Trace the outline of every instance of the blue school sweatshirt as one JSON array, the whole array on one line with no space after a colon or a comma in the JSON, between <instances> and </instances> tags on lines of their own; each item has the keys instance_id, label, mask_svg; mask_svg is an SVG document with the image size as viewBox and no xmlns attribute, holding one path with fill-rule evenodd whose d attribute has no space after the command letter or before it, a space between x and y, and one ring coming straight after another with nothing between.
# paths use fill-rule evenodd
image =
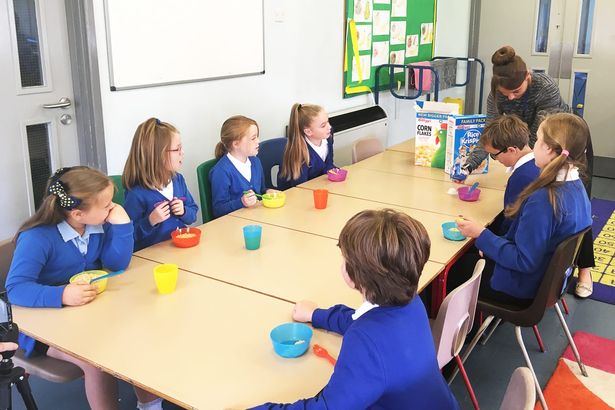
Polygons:
<instances>
[{"instance_id":1,"label":"blue school sweatshirt","mask_svg":"<svg viewBox=\"0 0 615 410\"><path fill-rule=\"evenodd\" d=\"M181 174L177 173L172 179L173 185L173 197L178 198L185 198L184 203L184 215L178 216L171 214L167 220L153 226L149 223L149 216L157 203L169 200L158 191L145 188L141 186L137 186L125 190L125 200L124 207L130 218L134 223L134 252L163 241L171 239L171 232L179 228L183 228L195 222L197 218L198 206L195 202L186 185L184 178Z\"/></svg>"},{"instance_id":2,"label":"blue school sweatshirt","mask_svg":"<svg viewBox=\"0 0 615 410\"><path fill-rule=\"evenodd\" d=\"M111 224L103 224L104 233L94 233L90 234L86 255L82 255L77 247L72 241L64 242L57 225L41 225L22 232L17 239L16 247L6 281L6 287L10 302L20 306L31 307L62 308L62 293L71 276L86 270L106 268L112 271L124 269L128 266L132 255L133 241L133 223ZM19 345L29 357L34 347L35 339L20 335Z\"/></svg>"},{"instance_id":3,"label":"blue school sweatshirt","mask_svg":"<svg viewBox=\"0 0 615 410\"><path fill-rule=\"evenodd\" d=\"M423 409L436 410L459 409L458 405L438 366L433 339L424 305L418 296L405 306L375 307L353 321L352 316L356 311L341 304L328 309L318 309L313 313L312 323L314 327L338 333L344 336L340 353L332 375L326 386L313 398L298 401L292 404L279 404L269 403L253 408L258 410L336 409Z\"/></svg>"},{"instance_id":4,"label":"blue school sweatshirt","mask_svg":"<svg viewBox=\"0 0 615 410\"><path fill-rule=\"evenodd\" d=\"M241 199L243 192L251 190L258 194L266 193L266 189L262 165L259 158L255 156L249 157L251 165L251 180L249 181L239 172L225 154L210 171L209 175L212 191L212 200L213 214L215 218L222 216L244 207Z\"/></svg>"},{"instance_id":5,"label":"blue school sweatshirt","mask_svg":"<svg viewBox=\"0 0 615 410\"><path fill-rule=\"evenodd\" d=\"M308 149L310 161L310 166L304 163L301 167L301 172L299 178L295 180L290 179L290 176L285 178L281 176L281 167L277 177L277 183L280 190L285 190L300 184L324 174L335 167L333 160L333 136L331 136L327 139L328 149L328 153L324 162L322 159L310 145L306 143Z\"/></svg>"},{"instance_id":6,"label":"blue school sweatshirt","mask_svg":"<svg viewBox=\"0 0 615 410\"><path fill-rule=\"evenodd\" d=\"M521 299L530 299L535 296L549 262L557 245L567 238L591 225L591 206L582 182L577 180L563 182L557 189L558 214L554 214L546 188L540 189L528 197L517 216L512 220L510 227L504 236L498 236L486 228L477 238L475 244L484 254L496 262L490 284L493 289Z\"/></svg>"}]
</instances>

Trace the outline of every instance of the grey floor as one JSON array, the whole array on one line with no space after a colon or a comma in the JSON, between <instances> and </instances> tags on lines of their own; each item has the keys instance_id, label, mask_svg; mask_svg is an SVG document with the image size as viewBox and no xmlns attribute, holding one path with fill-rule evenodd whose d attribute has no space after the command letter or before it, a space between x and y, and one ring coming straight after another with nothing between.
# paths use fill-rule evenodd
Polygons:
<instances>
[{"instance_id":1,"label":"grey floor","mask_svg":"<svg viewBox=\"0 0 615 410\"><path fill-rule=\"evenodd\" d=\"M516 367L523 366L524 362L514 334L514 328L508 324L503 324L495 332L486 347L478 345L466 363L466 369L475 390L480 406L484 409L497 409L503 396L510 376ZM555 369L558 360L567 345L567 341L554 311L550 310L546 314L539 326L542 337L547 349L545 353L540 353L531 329L524 329L523 336L540 383L544 386ZM565 318L572 333L578 330L584 331L615 340L615 306L591 300L579 300L569 295L565 297L570 308L570 315ZM30 383L39 409L79 410L88 408L82 380L59 385L32 377ZM615 200L615 179L593 178L593 197ZM473 409L462 378L458 376L450 386L463 409ZM136 409L136 400L131 385L120 381L121 410ZM13 409L25 409L15 388L13 392ZM174 404L164 402L164 409L178 409ZM177 375L177 382L181 384L181 375Z\"/></svg>"}]
</instances>

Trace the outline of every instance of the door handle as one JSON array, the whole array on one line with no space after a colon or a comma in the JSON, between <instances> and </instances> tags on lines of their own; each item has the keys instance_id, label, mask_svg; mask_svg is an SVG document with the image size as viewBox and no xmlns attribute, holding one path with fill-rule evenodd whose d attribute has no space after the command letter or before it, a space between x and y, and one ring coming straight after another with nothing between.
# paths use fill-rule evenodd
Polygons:
<instances>
[{"instance_id":1,"label":"door handle","mask_svg":"<svg viewBox=\"0 0 615 410\"><path fill-rule=\"evenodd\" d=\"M49 104L44 104L42 108L49 109L66 108L70 106L71 106L72 102L71 101L68 97L63 97L58 101L60 102Z\"/></svg>"}]
</instances>

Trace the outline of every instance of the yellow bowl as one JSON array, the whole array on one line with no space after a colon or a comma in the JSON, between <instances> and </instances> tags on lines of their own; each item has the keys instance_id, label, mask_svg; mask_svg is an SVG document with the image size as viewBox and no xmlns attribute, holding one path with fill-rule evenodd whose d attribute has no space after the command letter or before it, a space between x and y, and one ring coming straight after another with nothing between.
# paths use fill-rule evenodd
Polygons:
<instances>
[{"instance_id":1,"label":"yellow bowl","mask_svg":"<svg viewBox=\"0 0 615 410\"><path fill-rule=\"evenodd\" d=\"M265 207L270 208L277 208L281 207L285 204L286 194L283 192L273 192L275 193L270 193L262 195L262 202Z\"/></svg>"},{"instance_id":2,"label":"yellow bowl","mask_svg":"<svg viewBox=\"0 0 615 410\"><path fill-rule=\"evenodd\" d=\"M69 283L89 283L93 279L97 277L102 276L107 274L107 272L102 270L88 270L90 271L85 271L72 276L69 281ZM101 294L106 288L108 279L106 278L95 282L94 284L97 288L96 294Z\"/></svg>"}]
</instances>

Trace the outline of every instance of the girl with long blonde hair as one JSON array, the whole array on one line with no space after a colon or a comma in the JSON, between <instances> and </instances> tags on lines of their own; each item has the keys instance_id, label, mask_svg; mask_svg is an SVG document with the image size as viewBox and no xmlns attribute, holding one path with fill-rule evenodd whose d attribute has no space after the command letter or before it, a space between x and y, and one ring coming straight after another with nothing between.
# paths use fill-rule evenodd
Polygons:
<instances>
[{"instance_id":1,"label":"girl with long blonde hair","mask_svg":"<svg viewBox=\"0 0 615 410\"><path fill-rule=\"evenodd\" d=\"M326 111L318 105L304 104L294 104L291 110L288 129L288 140L285 148L282 165L278 174L278 188L287 189L322 175L335 168L333 161L333 142L332 129Z\"/></svg>"}]
</instances>

